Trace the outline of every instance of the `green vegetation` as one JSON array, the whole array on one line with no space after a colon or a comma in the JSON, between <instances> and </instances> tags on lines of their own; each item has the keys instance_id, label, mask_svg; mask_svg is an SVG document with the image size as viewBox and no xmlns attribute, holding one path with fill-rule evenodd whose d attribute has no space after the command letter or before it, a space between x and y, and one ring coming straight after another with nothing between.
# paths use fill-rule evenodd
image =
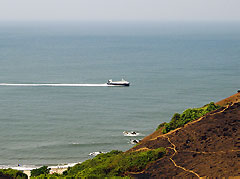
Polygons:
<instances>
[{"instance_id":1,"label":"green vegetation","mask_svg":"<svg viewBox=\"0 0 240 179\"><path fill-rule=\"evenodd\" d=\"M156 130L157 130L165 126L165 124L166 124L168 123L164 122L160 124Z\"/></svg>"},{"instance_id":2,"label":"green vegetation","mask_svg":"<svg viewBox=\"0 0 240 179\"><path fill-rule=\"evenodd\" d=\"M42 174L49 174L50 168L49 170L48 166L41 166L43 167L31 170L31 176L38 176Z\"/></svg>"},{"instance_id":3,"label":"green vegetation","mask_svg":"<svg viewBox=\"0 0 240 179\"><path fill-rule=\"evenodd\" d=\"M60 175L60 174L55 173L53 174L43 174L36 176L33 177L32 175L30 178L31 179L72 179L72 177L68 177Z\"/></svg>"},{"instance_id":4,"label":"green vegetation","mask_svg":"<svg viewBox=\"0 0 240 179\"><path fill-rule=\"evenodd\" d=\"M10 169L0 169L0 178L4 178L5 177L10 178L14 178L21 179L19 178L23 179L27 179L28 177L27 175L20 171L12 169L8 168Z\"/></svg>"},{"instance_id":5,"label":"green vegetation","mask_svg":"<svg viewBox=\"0 0 240 179\"><path fill-rule=\"evenodd\" d=\"M147 151L129 152L123 153L125 152L117 151L115 150L105 154L100 154L95 157L84 162L76 165L70 168L61 175L51 175L47 174L43 175L39 175L38 177L30 177L33 178L42 178L46 177L55 178L60 178L67 177L65 178L78 177L82 177L89 178L96 177L96 178L120 176L127 176L127 172L137 172L141 171L145 168L148 163L155 161L160 158L163 157L166 151L164 148L160 148L156 149Z\"/></svg>"},{"instance_id":6,"label":"green vegetation","mask_svg":"<svg viewBox=\"0 0 240 179\"><path fill-rule=\"evenodd\" d=\"M126 172L133 172L131 171L137 172L143 170L148 163L156 160L162 157L165 153L165 149L164 148L161 148L157 149L148 151L130 152L125 153L118 151L115 150L105 154L101 154L97 155L94 159L88 160L69 169L66 173L67 176L88 177L101 177L122 176L126 175Z\"/></svg>"},{"instance_id":7,"label":"green vegetation","mask_svg":"<svg viewBox=\"0 0 240 179\"><path fill-rule=\"evenodd\" d=\"M170 131L183 126L187 123L199 118L210 112L219 108L221 106L216 105L216 104L212 102L200 108L194 108L192 109L190 108L184 111L182 114L176 113L174 115L169 123L164 123L159 125L157 129L164 127L162 130L163 134L167 133Z\"/></svg>"}]
</instances>

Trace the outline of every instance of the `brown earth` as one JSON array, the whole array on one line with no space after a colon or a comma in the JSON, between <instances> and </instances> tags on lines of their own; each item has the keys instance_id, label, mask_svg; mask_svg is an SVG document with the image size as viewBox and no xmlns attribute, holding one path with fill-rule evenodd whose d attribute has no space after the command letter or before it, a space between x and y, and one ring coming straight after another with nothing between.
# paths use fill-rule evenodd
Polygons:
<instances>
[{"instance_id":1,"label":"brown earth","mask_svg":"<svg viewBox=\"0 0 240 179\"><path fill-rule=\"evenodd\" d=\"M237 93L231 96L216 103L217 104L221 106L226 106L228 104L232 103L236 103L240 102L240 92Z\"/></svg>"},{"instance_id":2,"label":"brown earth","mask_svg":"<svg viewBox=\"0 0 240 179\"><path fill-rule=\"evenodd\" d=\"M167 153L166 156L152 163L148 164L144 171L137 173L128 173L134 177L143 178L188 177L219 177L240 176L240 134L239 130L240 126L240 103L236 103L236 95L239 99L239 93L224 100L225 102L220 101L219 104L224 105L227 103L231 102L231 105L227 105L200 118L182 127L163 135L160 129L144 139L141 143L128 151L129 152L139 150L149 150L163 147L167 149Z\"/></svg>"},{"instance_id":3,"label":"brown earth","mask_svg":"<svg viewBox=\"0 0 240 179\"><path fill-rule=\"evenodd\" d=\"M231 96L215 103L218 105L223 106L227 106L229 104L235 103L239 103L240 101L240 92L238 93L237 93ZM143 139L142 140L142 141L146 141L156 137L157 136L158 136L163 133L162 132L163 127L161 128L160 129L155 131L151 134L147 136Z\"/></svg>"}]
</instances>

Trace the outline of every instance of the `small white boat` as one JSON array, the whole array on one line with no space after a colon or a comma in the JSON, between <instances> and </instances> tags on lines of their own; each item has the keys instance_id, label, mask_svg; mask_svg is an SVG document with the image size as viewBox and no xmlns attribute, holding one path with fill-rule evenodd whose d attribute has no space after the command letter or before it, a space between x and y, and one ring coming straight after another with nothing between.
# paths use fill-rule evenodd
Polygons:
<instances>
[{"instance_id":1,"label":"small white boat","mask_svg":"<svg viewBox=\"0 0 240 179\"><path fill-rule=\"evenodd\" d=\"M123 79L120 81L112 81L112 79L109 79L107 83L108 85L121 86L130 86L130 83L127 81Z\"/></svg>"},{"instance_id":2,"label":"small white boat","mask_svg":"<svg viewBox=\"0 0 240 179\"><path fill-rule=\"evenodd\" d=\"M128 132L129 131L124 131L123 134L125 136L137 136L141 134L134 131Z\"/></svg>"}]
</instances>

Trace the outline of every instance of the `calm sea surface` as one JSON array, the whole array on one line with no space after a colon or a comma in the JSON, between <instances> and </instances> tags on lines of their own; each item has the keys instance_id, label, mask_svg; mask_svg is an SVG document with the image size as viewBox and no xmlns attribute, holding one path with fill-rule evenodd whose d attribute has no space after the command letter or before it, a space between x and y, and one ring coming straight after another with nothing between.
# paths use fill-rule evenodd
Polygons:
<instances>
[{"instance_id":1,"label":"calm sea surface","mask_svg":"<svg viewBox=\"0 0 240 179\"><path fill-rule=\"evenodd\" d=\"M15 165L19 163L25 165L32 165L72 163L83 161L89 158L88 154L95 151L126 150L133 146L129 143L129 139L140 139L153 132L160 123L168 121L175 112L181 112L188 107L199 107L212 101L218 101L235 93L240 87L240 24L219 23L205 24L189 24L119 23L37 23L0 23L0 83L36 84L40 83L101 84L106 83L107 79L119 80L123 78L131 82L131 87L46 87L0 86L0 165ZM122 131L139 131L143 136L131 137L124 137Z\"/></svg>"}]
</instances>

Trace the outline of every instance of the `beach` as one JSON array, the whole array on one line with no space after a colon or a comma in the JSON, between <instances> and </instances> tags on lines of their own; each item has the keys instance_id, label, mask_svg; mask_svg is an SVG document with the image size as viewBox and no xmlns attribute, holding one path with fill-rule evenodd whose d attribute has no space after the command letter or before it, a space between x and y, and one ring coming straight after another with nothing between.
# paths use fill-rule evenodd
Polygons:
<instances>
[{"instance_id":1,"label":"beach","mask_svg":"<svg viewBox=\"0 0 240 179\"><path fill-rule=\"evenodd\" d=\"M31 174L31 170L36 169L41 167L43 166L29 166L23 165L25 166L1 166L0 169L5 169L12 168L12 169L21 171L26 174L27 174L30 179ZM52 174L54 173L61 174L69 168L67 167L71 167L79 163L70 163L72 164L59 165L49 166L47 167L51 169L50 170L49 173Z\"/></svg>"}]
</instances>

